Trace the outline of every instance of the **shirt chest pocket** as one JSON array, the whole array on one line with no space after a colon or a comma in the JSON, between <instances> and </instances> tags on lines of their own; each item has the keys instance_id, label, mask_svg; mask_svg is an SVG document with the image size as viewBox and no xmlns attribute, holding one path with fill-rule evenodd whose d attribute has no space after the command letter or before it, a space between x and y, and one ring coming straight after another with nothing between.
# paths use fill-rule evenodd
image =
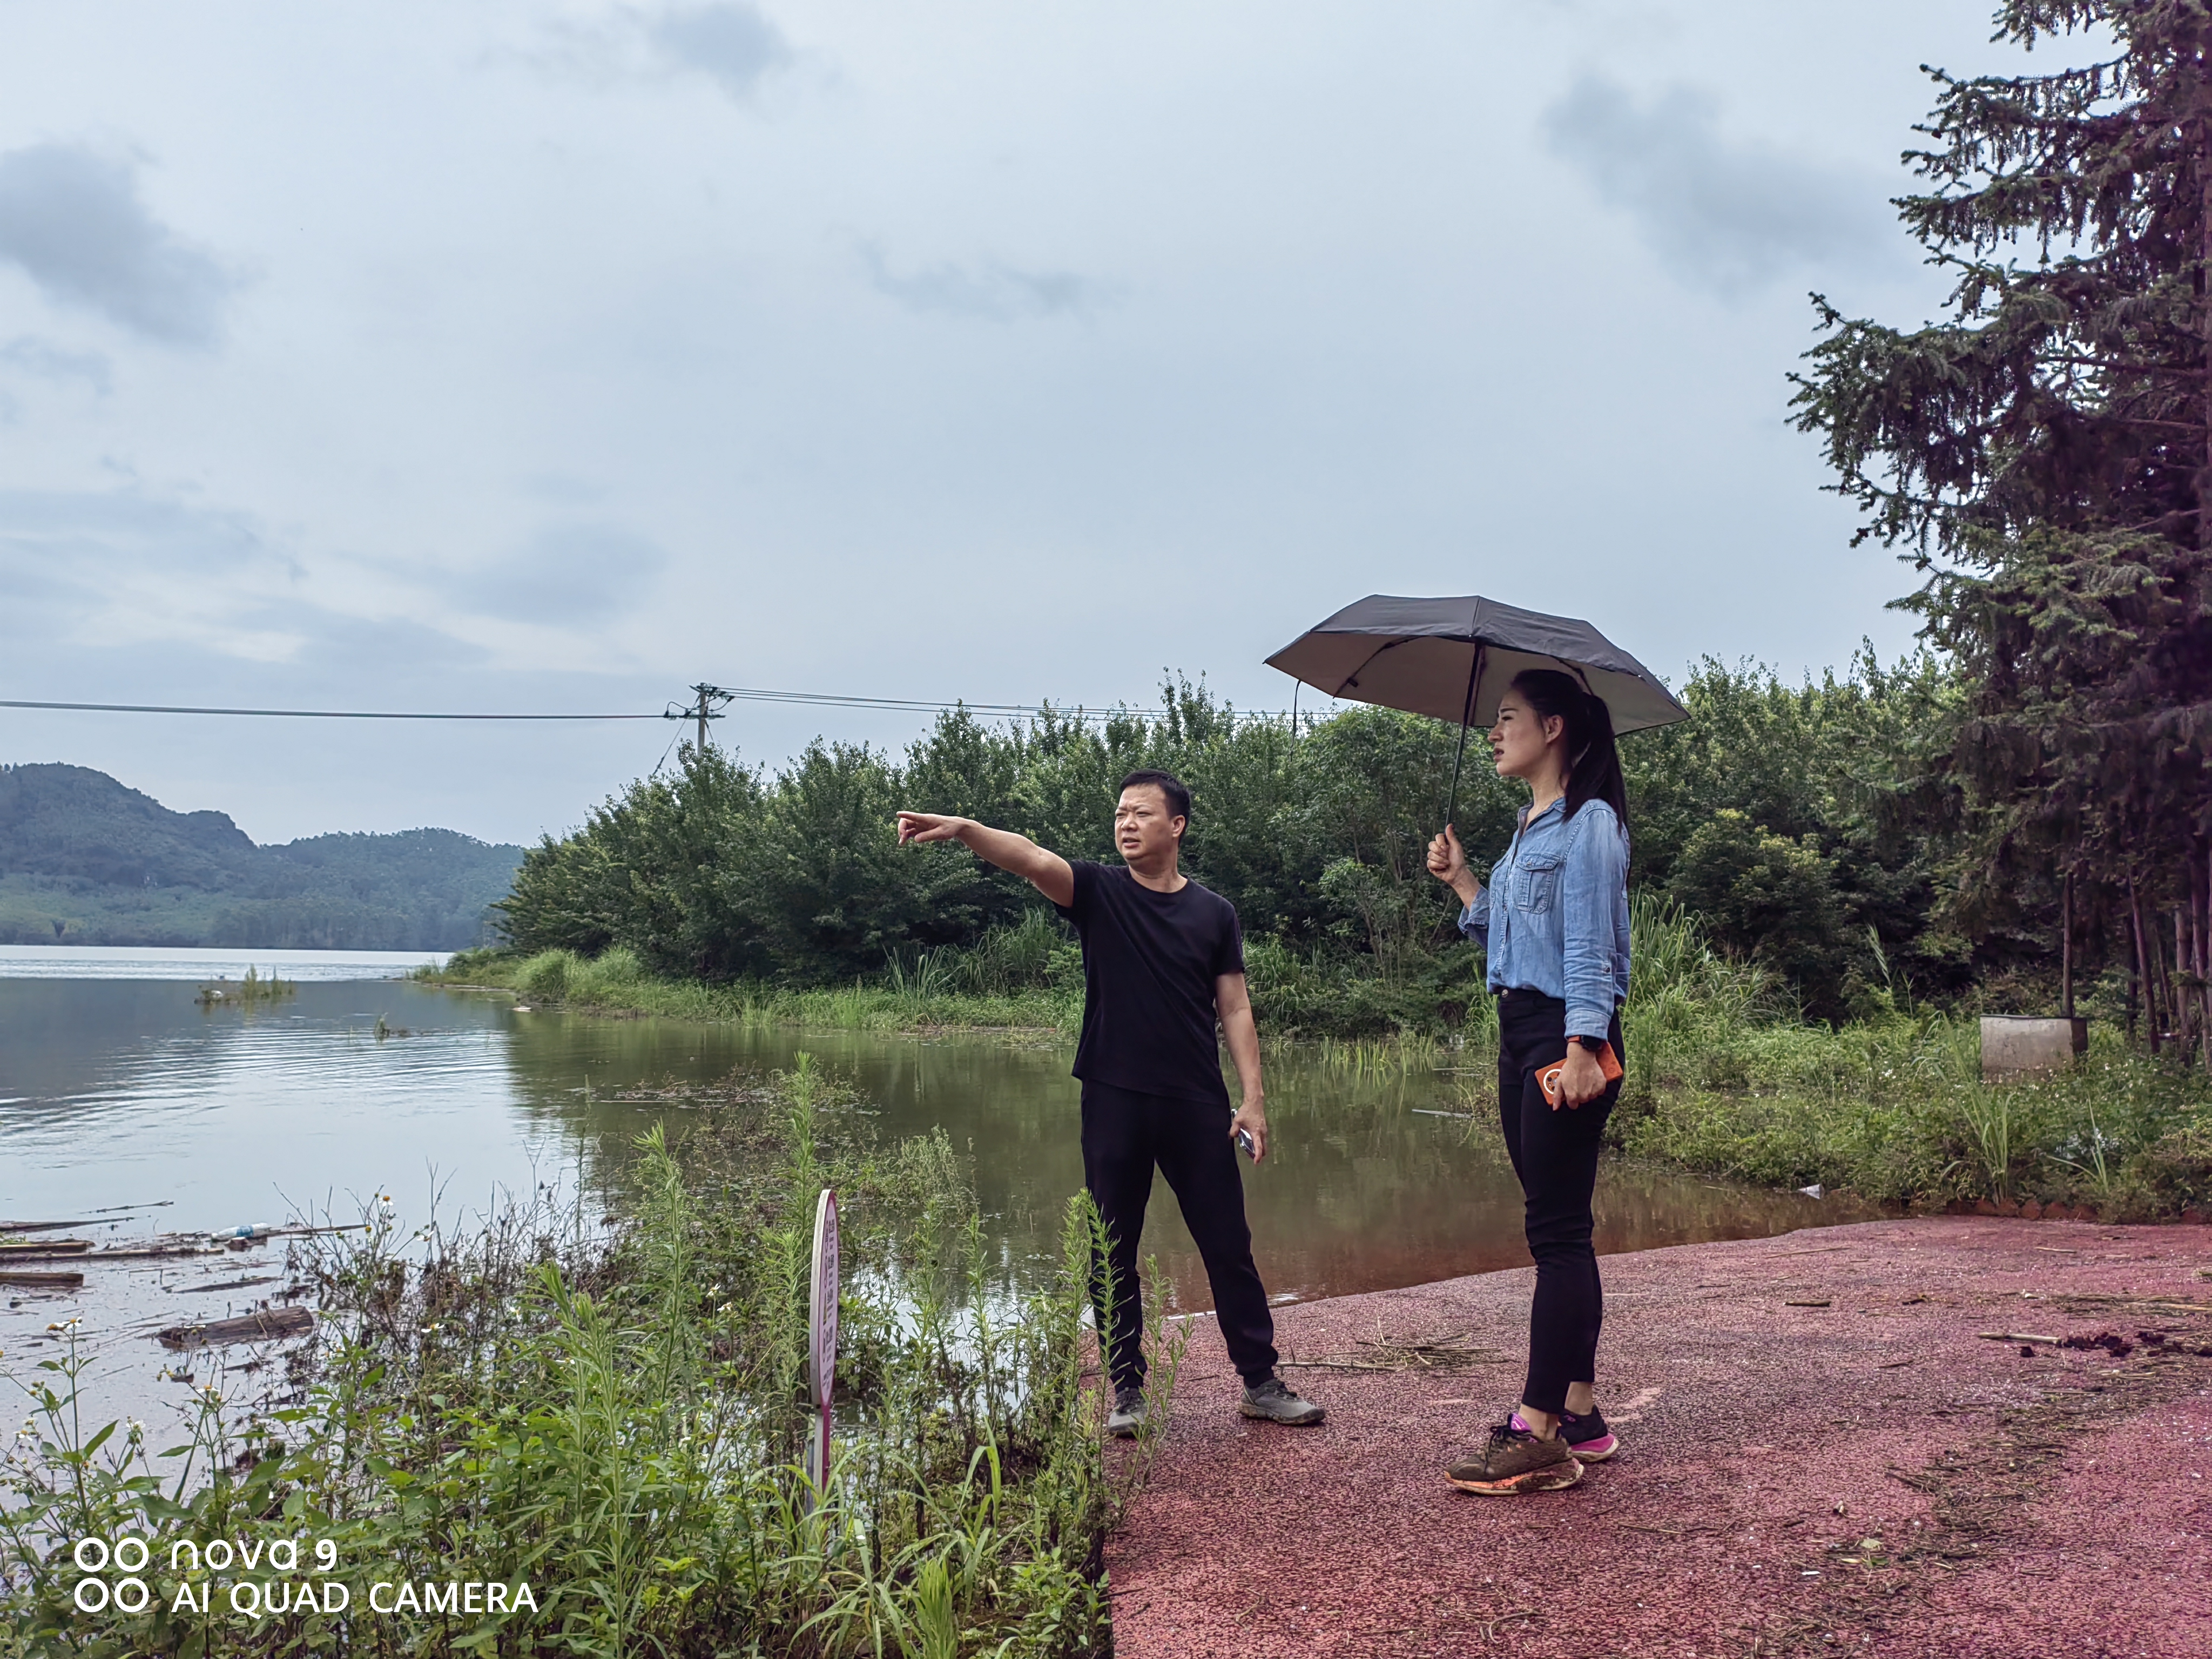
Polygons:
<instances>
[{"instance_id":1,"label":"shirt chest pocket","mask_svg":"<svg viewBox=\"0 0 2212 1659\"><path fill-rule=\"evenodd\" d=\"M1530 914L1544 914L1554 909L1559 897L1563 856L1556 853L1534 853L1522 854L1516 862L1510 890L1510 901L1515 908Z\"/></svg>"}]
</instances>

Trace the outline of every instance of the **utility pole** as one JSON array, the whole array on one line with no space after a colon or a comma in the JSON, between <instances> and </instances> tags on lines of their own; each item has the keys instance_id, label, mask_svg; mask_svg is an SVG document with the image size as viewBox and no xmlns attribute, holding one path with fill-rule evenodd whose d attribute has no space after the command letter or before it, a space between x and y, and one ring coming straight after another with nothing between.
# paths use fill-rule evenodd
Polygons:
<instances>
[{"instance_id":1,"label":"utility pole","mask_svg":"<svg viewBox=\"0 0 2212 1659\"><path fill-rule=\"evenodd\" d=\"M697 725L696 753L702 757L707 749L708 721L723 718L719 708L732 700L734 694L711 684L702 683L690 687L696 700L690 706L679 709L672 708L665 714L665 718L695 720Z\"/></svg>"}]
</instances>

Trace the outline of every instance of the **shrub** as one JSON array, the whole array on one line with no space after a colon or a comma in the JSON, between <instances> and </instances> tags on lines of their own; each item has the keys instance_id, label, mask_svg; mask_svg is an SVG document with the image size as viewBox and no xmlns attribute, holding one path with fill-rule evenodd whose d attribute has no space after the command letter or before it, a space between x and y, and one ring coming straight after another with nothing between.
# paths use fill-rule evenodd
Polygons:
<instances>
[{"instance_id":1,"label":"shrub","mask_svg":"<svg viewBox=\"0 0 2212 1659\"><path fill-rule=\"evenodd\" d=\"M514 982L518 989L529 995L551 1000L566 997L572 976L581 967L581 959L572 951L558 948L540 951L526 960L514 973Z\"/></svg>"}]
</instances>

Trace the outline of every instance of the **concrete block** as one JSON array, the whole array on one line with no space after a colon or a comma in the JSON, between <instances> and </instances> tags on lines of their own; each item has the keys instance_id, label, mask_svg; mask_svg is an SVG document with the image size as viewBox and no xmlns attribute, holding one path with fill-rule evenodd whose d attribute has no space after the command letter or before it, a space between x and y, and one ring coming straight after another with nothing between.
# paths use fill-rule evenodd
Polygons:
<instances>
[{"instance_id":1,"label":"concrete block","mask_svg":"<svg viewBox=\"0 0 2212 1659\"><path fill-rule=\"evenodd\" d=\"M2061 1070L2087 1048L2087 1019L1984 1015L1980 1021L1982 1070L1985 1080Z\"/></svg>"}]
</instances>

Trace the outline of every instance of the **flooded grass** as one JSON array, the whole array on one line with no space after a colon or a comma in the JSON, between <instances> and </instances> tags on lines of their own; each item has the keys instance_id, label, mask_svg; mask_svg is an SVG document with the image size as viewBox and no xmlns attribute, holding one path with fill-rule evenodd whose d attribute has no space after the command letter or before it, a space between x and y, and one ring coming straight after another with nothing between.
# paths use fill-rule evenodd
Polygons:
<instances>
[{"instance_id":1,"label":"flooded grass","mask_svg":"<svg viewBox=\"0 0 2212 1659\"><path fill-rule=\"evenodd\" d=\"M804 1059L793 1070L691 1110L680 1143L655 1127L636 1139L611 1227L540 1196L474 1229L301 1240L296 1262L319 1286L320 1329L293 1358L295 1392L274 1409L242 1421L213 1384L199 1390L192 1443L153 1458L139 1425L84 1422L76 1346L31 1370L33 1423L0 1468L0 1653L400 1653L1090 1655L1107 1642L1101 1543L1141 1462L1103 1460L1084 1319L1096 1215L1080 1198L1065 1213L1058 1267L1045 1288L1012 1306L993 1289L968 1170L941 1135L875 1146L844 1101ZM807 1267L816 1193L835 1185L847 1216L836 1460L823 1494L804 1477ZM83 1610L74 1540L143 1540L153 1594L139 1611ZM439 1600L448 1584L501 1585L503 1612ZM396 1616L360 1615L412 1586ZM243 1583L261 1615L234 1612ZM354 1616L331 1616L337 1584ZM1164 1404L1176 1349L1155 1385Z\"/></svg>"},{"instance_id":2,"label":"flooded grass","mask_svg":"<svg viewBox=\"0 0 2212 1659\"><path fill-rule=\"evenodd\" d=\"M791 1025L812 1030L889 1033L927 1030L1075 1031L1081 1021L1080 990L1071 996L1041 988L1013 993L981 994L959 988L949 975L926 963L908 968L892 963L881 981L842 987L793 989L745 981L716 983L649 975L629 951L617 947L592 958L560 948L520 957L493 952L462 953L441 969L420 969L414 977L425 983L512 990L526 1006L557 1006L579 1012L707 1021Z\"/></svg>"},{"instance_id":3,"label":"flooded grass","mask_svg":"<svg viewBox=\"0 0 2212 1659\"><path fill-rule=\"evenodd\" d=\"M297 994L297 982L284 980L274 972L266 976L259 975L256 967L250 964L240 980L202 983L196 1000L202 1008L243 1007L248 1010L295 999Z\"/></svg>"},{"instance_id":4,"label":"flooded grass","mask_svg":"<svg viewBox=\"0 0 2212 1659\"><path fill-rule=\"evenodd\" d=\"M1880 1203L1931 1206L1965 1199L2085 1206L2116 1219L2168 1217L2212 1206L2212 1081L2181 1060L2153 1057L2100 1025L2089 1054L2068 1073L1992 1084L1980 1076L1977 1018L1893 1000L1874 1018L1838 1025L1805 1020L1773 974L1716 950L1699 927L1676 908L1642 896L1632 908L1633 975L1623 1019L1627 1075L1612 1133L1615 1146L1635 1156L1764 1186L1844 1190ZM579 1007L876 1032L1022 1028L1072 1036L1081 1020L1079 995L1044 989L994 995L963 988L994 982L944 954L898 967L878 983L811 992L672 981L644 974L629 953L616 949L589 961L557 950L521 958L486 955L461 959L447 976L510 985L527 996ZM1481 996L1448 1032L1407 1029L1374 1037L1322 1037L1297 1046L1327 1074L1365 1080L1436 1071L1457 1073L1471 1133L1484 1133L1493 1111L1496 1003ZM1253 956L1255 1003L1267 1003L1267 952ZM994 948L1024 974L1036 965L1011 944Z\"/></svg>"}]
</instances>

